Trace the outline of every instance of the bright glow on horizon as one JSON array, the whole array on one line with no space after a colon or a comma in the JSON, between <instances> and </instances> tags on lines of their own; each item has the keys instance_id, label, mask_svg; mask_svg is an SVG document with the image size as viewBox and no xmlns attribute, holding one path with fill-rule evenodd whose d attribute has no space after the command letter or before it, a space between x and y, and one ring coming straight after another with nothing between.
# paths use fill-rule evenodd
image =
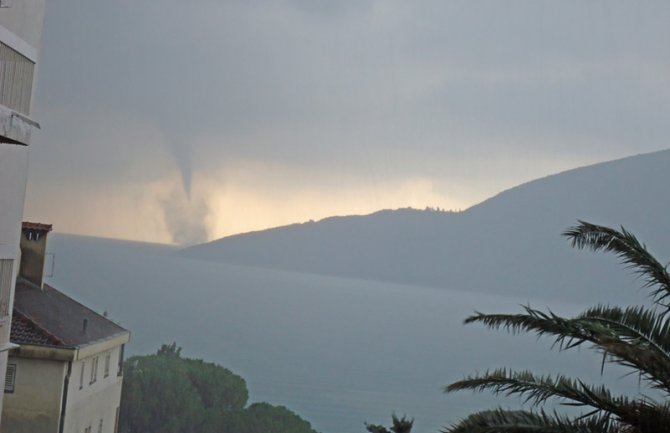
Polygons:
<instances>
[{"instance_id":1,"label":"bright glow on horizon","mask_svg":"<svg viewBox=\"0 0 670 433\"><path fill-rule=\"evenodd\" d=\"M536 172L547 166L559 165L553 172L576 167L575 161L554 161L535 164L527 173L530 179L517 180L525 161L517 161L518 167L511 165L508 177L489 177L477 185L470 186L462 180L450 182L447 188L428 178L411 178L373 181L323 173L297 173L286 167L239 161L225 174L204 176L198 173L193 177L190 198L185 194L177 169L173 169L170 176L143 184L140 189L133 183L121 183L101 194L100 188L93 185L51 185L51 189L29 190L32 199L27 204L24 218L53 224L56 232L118 239L183 245L208 241L231 235L337 216L369 214L384 209L439 207L446 210L463 210L521 182L543 176L546 172ZM67 205L62 204L63 188L72 190ZM42 215L50 215L47 221Z\"/></svg>"},{"instance_id":2,"label":"bright glow on horizon","mask_svg":"<svg viewBox=\"0 0 670 433\"><path fill-rule=\"evenodd\" d=\"M195 178L190 199L183 191L179 176L170 179L151 183L143 187L140 192L134 188L123 188L107 194L101 200L98 189L82 189L68 206L59 205L56 195L44 194L41 200L32 200L25 213L27 219L43 220L38 216L48 214L56 232L128 240L175 244L209 241L231 235L337 216L369 214L382 209L438 207L449 210L464 209L469 203L449 201L434 191L429 179L409 179L392 190L381 191L373 186L363 187L352 186L329 190L306 186L281 196L271 189L255 189L243 186L239 187Z\"/></svg>"}]
</instances>

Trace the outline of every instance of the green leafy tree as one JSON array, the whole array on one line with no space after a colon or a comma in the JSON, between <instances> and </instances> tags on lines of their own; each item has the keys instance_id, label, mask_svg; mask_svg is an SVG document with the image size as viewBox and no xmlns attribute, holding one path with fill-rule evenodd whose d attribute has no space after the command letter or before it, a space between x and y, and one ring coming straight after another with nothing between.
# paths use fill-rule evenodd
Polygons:
<instances>
[{"instance_id":1,"label":"green leafy tree","mask_svg":"<svg viewBox=\"0 0 670 433\"><path fill-rule=\"evenodd\" d=\"M247 404L248 394L245 381L241 377L234 374L228 370L216 364L203 361L190 359L183 365L188 378L198 394L203 406L207 409L215 409L223 411L240 410Z\"/></svg>"},{"instance_id":2,"label":"green leafy tree","mask_svg":"<svg viewBox=\"0 0 670 433\"><path fill-rule=\"evenodd\" d=\"M177 358L180 358L182 348L177 346L176 342L169 344L164 344L157 350L157 355L161 356Z\"/></svg>"},{"instance_id":3,"label":"green leafy tree","mask_svg":"<svg viewBox=\"0 0 670 433\"><path fill-rule=\"evenodd\" d=\"M199 431L200 422L204 417L204 411L199 394L189 379L179 359L157 355L152 355L144 357L133 357L128 359L124 367L124 385L122 391L120 426L120 431L128 433L153 432L173 433L190 432Z\"/></svg>"},{"instance_id":4,"label":"green leafy tree","mask_svg":"<svg viewBox=\"0 0 670 433\"><path fill-rule=\"evenodd\" d=\"M244 379L219 365L201 360L181 357L181 348L174 343L161 346L155 355L130 357L125 364L120 419L120 433L316 433L308 422L286 408L273 406L266 403L256 403L247 407L248 391Z\"/></svg>"},{"instance_id":5,"label":"green leafy tree","mask_svg":"<svg viewBox=\"0 0 670 433\"><path fill-rule=\"evenodd\" d=\"M274 406L267 403L254 403L245 410L237 412L235 417L229 418L225 420L220 431L228 433L279 433L283 432L306 433L316 433L312 429L310 423L306 421L288 409L282 406Z\"/></svg>"},{"instance_id":6,"label":"green leafy tree","mask_svg":"<svg viewBox=\"0 0 670 433\"><path fill-rule=\"evenodd\" d=\"M558 375L540 376L528 371L516 371L501 369L467 377L446 387L447 392L464 390L487 391L506 396L519 396L533 407L529 410L512 410L496 409L475 413L444 431L450 433L545 432L616 433L670 433L670 279L666 267L653 257L634 235L622 228L618 230L581 221L577 226L569 228L564 234L574 247L614 253L628 267L633 269L650 291L652 306L635 306L624 308L600 305L588 309L576 317L568 318L526 307L520 314L489 314L477 313L467 318L464 323L480 323L490 328L507 330L512 333L530 332L553 339L556 346L564 351L587 345L603 355L603 361L621 365L640 377L641 382L649 389L655 389L661 397L655 399L640 392L633 396L617 395L604 386L592 386L583 381ZM581 414L571 416L539 409L542 404L553 399L567 405L585 408Z\"/></svg>"}]
</instances>

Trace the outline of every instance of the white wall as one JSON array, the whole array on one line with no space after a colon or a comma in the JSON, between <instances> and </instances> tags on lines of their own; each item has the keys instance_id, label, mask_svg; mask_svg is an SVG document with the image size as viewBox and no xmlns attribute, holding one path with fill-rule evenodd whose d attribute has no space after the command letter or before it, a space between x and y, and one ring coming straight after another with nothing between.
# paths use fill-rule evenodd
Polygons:
<instances>
[{"instance_id":1,"label":"white wall","mask_svg":"<svg viewBox=\"0 0 670 433\"><path fill-rule=\"evenodd\" d=\"M0 8L0 40L7 45L32 61L36 64L33 79L31 102L30 106L33 107L35 98L35 92L39 68L38 59L41 46L41 42L46 2L45 0L10 0L11 6L6 8ZM58 7L57 3L54 7Z\"/></svg>"},{"instance_id":2,"label":"white wall","mask_svg":"<svg viewBox=\"0 0 670 433\"><path fill-rule=\"evenodd\" d=\"M103 420L102 433L114 433L117 409L120 404L122 381L122 377L118 376L118 361L120 354L120 345L110 350L110 368L108 377L104 376L105 357L106 351L98 354L97 380L91 384L91 369L95 355L73 363L72 373L69 386L64 433L83 433L87 427L92 426L91 432L97 433L100 420ZM82 366L84 371L83 382L80 389L80 381Z\"/></svg>"},{"instance_id":3,"label":"white wall","mask_svg":"<svg viewBox=\"0 0 670 433\"><path fill-rule=\"evenodd\" d=\"M8 362L16 364L16 371L14 392L5 394L0 433L58 433L60 412L64 379L67 371L67 362L25 358L10 357Z\"/></svg>"},{"instance_id":4,"label":"white wall","mask_svg":"<svg viewBox=\"0 0 670 433\"><path fill-rule=\"evenodd\" d=\"M24 146L0 143L0 204L0 259L5 258L13 259L17 257L19 246L19 239L28 171L28 149ZM13 0L10 8L0 8L0 40L36 62L36 57L39 50L44 16L45 0Z\"/></svg>"},{"instance_id":5,"label":"white wall","mask_svg":"<svg viewBox=\"0 0 670 433\"><path fill-rule=\"evenodd\" d=\"M9 144L0 144L0 259L9 259L13 260L12 272L14 276L11 280L9 298L9 312L13 303L14 286L19 264L19 240L23 210L28 169L28 149L24 146L20 146ZM0 350L8 350L11 323L11 316L0 317ZM0 377L5 377L7 352L1 352L0 357ZM2 408L4 394L0 392L0 408Z\"/></svg>"},{"instance_id":6,"label":"white wall","mask_svg":"<svg viewBox=\"0 0 670 433\"><path fill-rule=\"evenodd\" d=\"M64 387L68 365L68 361L57 361L29 358L21 358L13 356L8 361L17 365L14 392L5 394L0 433L59 433ZM67 397L63 433L84 433L87 427L91 427L91 433L97 433L102 419L102 433L113 433L116 425L117 409L120 405L122 377L118 376L119 368L120 345L111 349L72 363L67 389ZM98 358L97 374L93 382L91 374L94 357ZM105 376L105 355L110 353L109 373Z\"/></svg>"},{"instance_id":7,"label":"white wall","mask_svg":"<svg viewBox=\"0 0 670 433\"><path fill-rule=\"evenodd\" d=\"M0 8L0 26L4 28L0 30L0 39L8 45L31 59L31 60L36 61L35 57L41 46L41 41L46 2L45 0L11 0L11 7L5 8ZM24 49L16 47L12 41L4 40L8 38L2 34L8 31L21 40L18 44L25 44L31 48L34 53L29 53ZM53 7L58 7L57 2Z\"/></svg>"},{"instance_id":8,"label":"white wall","mask_svg":"<svg viewBox=\"0 0 670 433\"><path fill-rule=\"evenodd\" d=\"M24 146L0 143L0 204L0 258L16 258L19 246L19 239L28 171L28 149ZM0 41L8 45L36 62L40 44L44 16L45 0L12 0L10 8L0 8Z\"/></svg>"},{"instance_id":9,"label":"white wall","mask_svg":"<svg viewBox=\"0 0 670 433\"><path fill-rule=\"evenodd\" d=\"M20 234L28 170L28 148L24 146L0 143L0 203L3 203L0 207L0 259L14 259L18 257Z\"/></svg>"},{"instance_id":10,"label":"white wall","mask_svg":"<svg viewBox=\"0 0 670 433\"><path fill-rule=\"evenodd\" d=\"M12 271L15 277L18 267L19 243L28 171L28 149L24 146L0 143L0 259L9 259L14 261ZM10 8L0 8L0 41L36 63L40 48L46 0L12 0ZM0 317L0 377L5 377L11 318L7 317ZM10 300L8 311L12 310L15 278L12 279L9 296L5 298ZM0 408L4 407L4 393L0 393ZM53 375L46 366L44 372L50 379ZM28 363L26 369L35 368L34 364ZM31 99L34 99L35 82L33 82L33 93ZM6 431L20 431L16 427ZM0 417L0 428L5 425ZM32 80L36 81L36 70ZM13 399L20 402L20 397ZM35 374L41 374L37 369ZM0 115L6 116L6 112ZM8 400L12 399L11 394Z\"/></svg>"}]
</instances>

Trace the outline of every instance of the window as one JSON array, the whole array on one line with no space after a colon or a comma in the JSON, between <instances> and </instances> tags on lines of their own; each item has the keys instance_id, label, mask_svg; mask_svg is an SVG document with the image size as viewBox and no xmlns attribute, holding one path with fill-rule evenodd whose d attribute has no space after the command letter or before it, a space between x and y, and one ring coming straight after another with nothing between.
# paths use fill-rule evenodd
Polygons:
<instances>
[{"instance_id":1,"label":"window","mask_svg":"<svg viewBox=\"0 0 670 433\"><path fill-rule=\"evenodd\" d=\"M125 345L121 345L119 352L118 363L118 371L117 376L122 376L123 372L124 350L125 346Z\"/></svg>"},{"instance_id":2,"label":"window","mask_svg":"<svg viewBox=\"0 0 670 433\"><path fill-rule=\"evenodd\" d=\"M16 375L16 369L17 365L10 362L7 366L5 381L5 386L4 393L13 393L14 391Z\"/></svg>"},{"instance_id":3,"label":"window","mask_svg":"<svg viewBox=\"0 0 670 433\"><path fill-rule=\"evenodd\" d=\"M98 428L98 433L102 433L103 424L103 420L102 417L99 421Z\"/></svg>"},{"instance_id":4,"label":"window","mask_svg":"<svg viewBox=\"0 0 670 433\"><path fill-rule=\"evenodd\" d=\"M117 406L116 411L114 424L114 428L113 432L116 433L118 433L119 415L120 413L120 407Z\"/></svg>"},{"instance_id":5,"label":"window","mask_svg":"<svg viewBox=\"0 0 670 433\"><path fill-rule=\"evenodd\" d=\"M79 389L82 389L83 387L84 379L85 365L85 361L82 361L81 365L80 378Z\"/></svg>"},{"instance_id":6,"label":"window","mask_svg":"<svg viewBox=\"0 0 670 433\"><path fill-rule=\"evenodd\" d=\"M0 41L0 104L25 115L29 115L32 87L33 83L34 63L27 58Z\"/></svg>"},{"instance_id":7,"label":"window","mask_svg":"<svg viewBox=\"0 0 670 433\"><path fill-rule=\"evenodd\" d=\"M9 301L13 278L13 259L1 259L0 262L0 319L9 315Z\"/></svg>"},{"instance_id":8,"label":"window","mask_svg":"<svg viewBox=\"0 0 670 433\"><path fill-rule=\"evenodd\" d=\"M92 359L91 368L90 384L93 384L97 379L98 360L97 356Z\"/></svg>"},{"instance_id":9,"label":"window","mask_svg":"<svg viewBox=\"0 0 670 433\"><path fill-rule=\"evenodd\" d=\"M92 433L92 426L89 426L85 428L84 433Z\"/></svg>"},{"instance_id":10,"label":"window","mask_svg":"<svg viewBox=\"0 0 670 433\"><path fill-rule=\"evenodd\" d=\"M105 354L104 369L104 376L105 378L109 376L110 367L111 357L111 351L109 351Z\"/></svg>"}]
</instances>

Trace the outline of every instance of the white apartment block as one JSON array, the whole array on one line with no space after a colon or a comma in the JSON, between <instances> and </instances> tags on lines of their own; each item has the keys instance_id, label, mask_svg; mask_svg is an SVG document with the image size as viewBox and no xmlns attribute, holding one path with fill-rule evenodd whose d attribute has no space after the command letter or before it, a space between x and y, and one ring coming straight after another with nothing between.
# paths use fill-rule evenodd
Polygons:
<instances>
[{"instance_id":1,"label":"white apartment block","mask_svg":"<svg viewBox=\"0 0 670 433\"><path fill-rule=\"evenodd\" d=\"M28 150L31 134L38 125L31 117L31 111L34 95L46 0L0 0L0 374L6 374L8 351L13 347L10 342L11 317L14 288L18 266L20 233L28 171ZM3 395L0 393L0 408L3 403Z\"/></svg>"}]
</instances>

